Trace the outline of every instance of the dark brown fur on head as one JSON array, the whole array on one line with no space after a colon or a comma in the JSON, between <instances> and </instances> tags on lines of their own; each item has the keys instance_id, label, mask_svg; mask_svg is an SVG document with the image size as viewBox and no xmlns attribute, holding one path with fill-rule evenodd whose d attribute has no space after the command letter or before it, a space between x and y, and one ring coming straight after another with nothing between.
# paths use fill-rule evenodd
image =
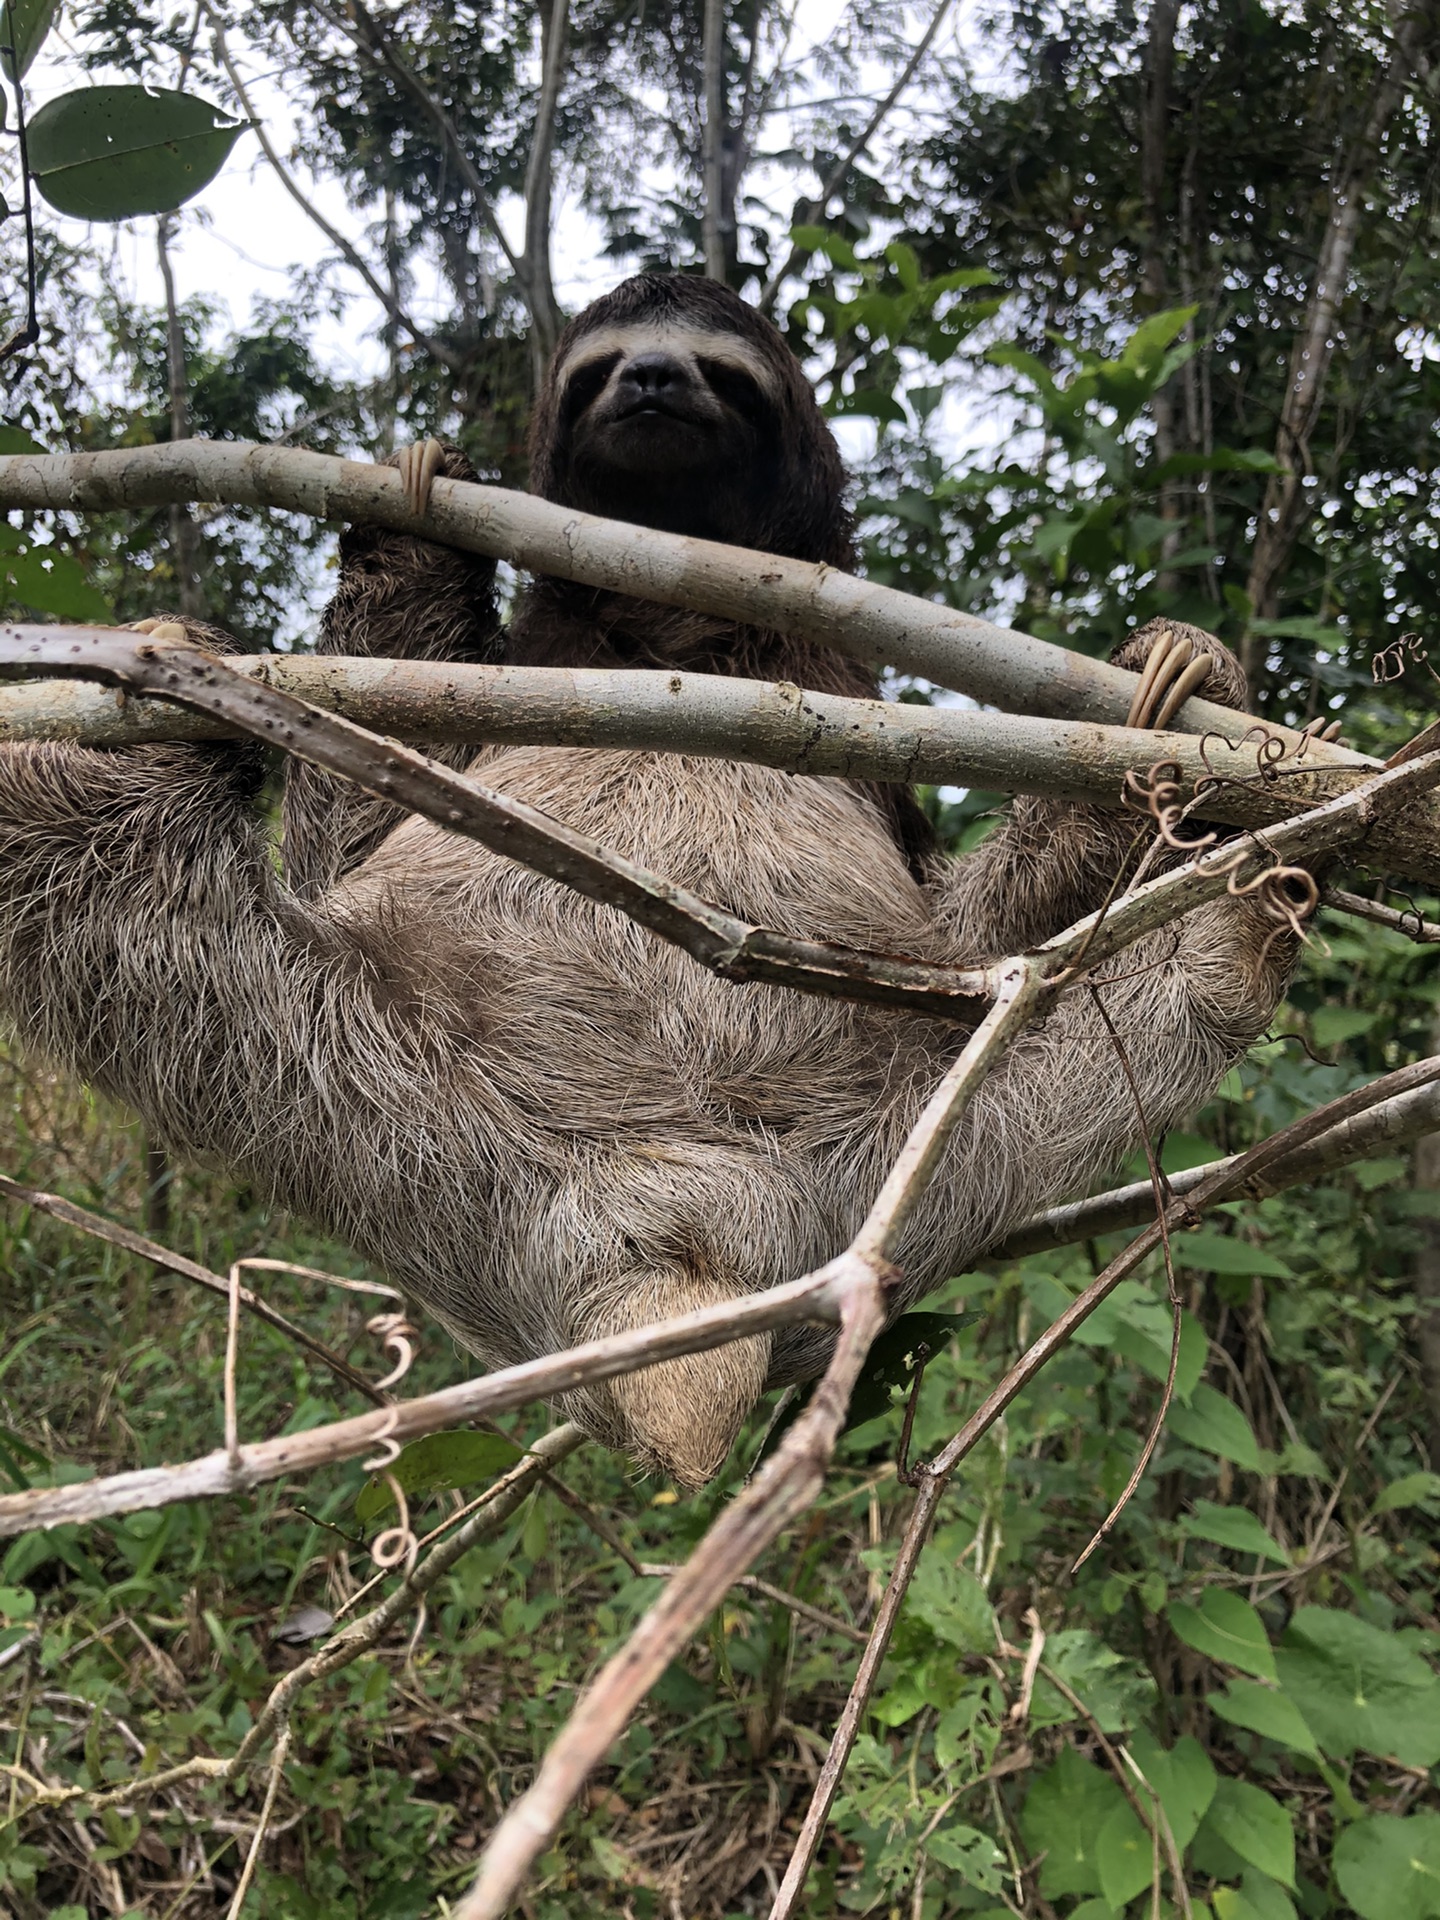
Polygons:
<instances>
[{"instance_id":1,"label":"dark brown fur on head","mask_svg":"<svg viewBox=\"0 0 1440 1920\"><path fill-rule=\"evenodd\" d=\"M851 570L854 563L853 522L845 498L846 476L838 448L803 371L777 329L726 286L696 277L647 273L631 278L587 308L561 337L536 407L531 429L532 491L562 505L675 532ZM508 636L506 658L518 665L676 668L797 684L823 693L876 698L878 682L863 665L831 649L769 631L541 576L522 598ZM881 810L912 867L918 872L935 848L929 821L907 788L855 783Z\"/></svg>"}]
</instances>

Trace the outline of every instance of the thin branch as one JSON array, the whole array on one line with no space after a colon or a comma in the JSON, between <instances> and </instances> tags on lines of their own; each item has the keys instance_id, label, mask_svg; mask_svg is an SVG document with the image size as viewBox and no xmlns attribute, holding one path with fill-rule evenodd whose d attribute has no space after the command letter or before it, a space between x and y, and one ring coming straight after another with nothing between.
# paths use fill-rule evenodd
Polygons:
<instances>
[{"instance_id":1,"label":"thin branch","mask_svg":"<svg viewBox=\"0 0 1440 1920\"><path fill-rule=\"evenodd\" d=\"M868 1637L864 1631L760 1577L752 1574L743 1574L732 1580L731 1585L756 1594L777 1604L827 1631L849 1639L856 1644L864 1646ZM667 1563L641 1563L636 1570L643 1576L670 1578L683 1571L683 1566Z\"/></svg>"},{"instance_id":2,"label":"thin branch","mask_svg":"<svg viewBox=\"0 0 1440 1920\"><path fill-rule=\"evenodd\" d=\"M59 1195L36 1190L0 1174L0 1197L34 1208L158 1267L187 1279L228 1301L231 1285L226 1278L128 1228L89 1211ZM375 1403L384 1406L388 1398L350 1364L300 1326L294 1324L248 1288L239 1287L238 1298L246 1310L288 1338L332 1371L336 1377Z\"/></svg>"},{"instance_id":3,"label":"thin branch","mask_svg":"<svg viewBox=\"0 0 1440 1920\"><path fill-rule=\"evenodd\" d=\"M727 279L726 247L723 226L723 145L725 130L725 0L704 0L702 42L704 116L702 139L702 223L704 268L708 278L724 283Z\"/></svg>"},{"instance_id":4,"label":"thin branch","mask_svg":"<svg viewBox=\"0 0 1440 1920\"><path fill-rule=\"evenodd\" d=\"M352 242L326 219L295 180L267 134L263 118L254 111L243 82L229 52L222 19L205 0L199 2L212 27L212 45L244 115L255 132L265 157L290 197L347 262L394 323L406 330L433 359L453 372L462 369L465 359L414 321L364 259Z\"/></svg>"},{"instance_id":5,"label":"thin branch","mask_svg":"<svg viewBox=\"0 0 1440 1920\"><path fill-rule=\"evenodd\" d=\"M1176 1200L1157 1221L1136 1238L1020 1357L961 1429L931 1463L918 1469L919 1491L857 1673L831 1743L769 1920L796 1920L808 1874L928 1532L949 1478L1024 1388L1028 1386L1077 1329L1162 1242L1162 1233L1180 1228L1187 1214L1243 1193L1252 1177L1269 1174L1292 1153L1386 1100L1440 1082L1439 1055L1399 1070L1311 1112L1220 1168L1205 1168L1206 1177L1188 1198Z\"/></svg>"},{"instance_id":6,"label":"thin branch","mask_svg":"<svg viewBox=\"0 0 1440 1920\"><path fill-rule=\"evenodd\" d=\"M227 1920L239 1920L249 1888L259 1861L260 1853L270 1822L291 1743L291 1728L287 1717L279 1725L268 1778L266 1793L247 1855L227 1912Z\"/></svg>"},{"instance_id":7,"label":"thin branch","mask_svg":"<svg viewBox=\"0 0 1440 1920\"><path fill-rule=\"evenodd\" d=\"M473 200L477 214L504 255L534 323L539 319L532 303L531 283L526 261L510 245L483 180L450 116L409 62L398 53L380 21L356 0L350 0L348 14L320 4L316 10L379 68L389 73L422 109L439 134L450 161Z\"/></svg>"},{"instance_id":8,"label":"thin branch","mask_svg":"<svg viewBox=\"0 0 1440 1920\"><path fill-rule=\"evenodd\" d=\"M1400 933L1418 944L1440 944L1440 925L1426 921L1419 909L1400 910L1338 887L1325 887L1321 893L1322 904L1334 910L1357 917Z\"/></svg>"},{"instance_id":9,"label":"thin branch","mask_svg":"<svg viewBox=\"0 0 1440 1920\"><path fill-rule=\"evenodd\" d=\"M119 1513L146 1510L185 1500L233 1495L270 1481L362 1456L386 1439L401 1443L448 1426L484 1419L646 1366L803 1321L835 1322L839 1313L837 1276L833 1263L797 1281L585 1344L545 1358L487 1374L369 1414L241 1446L241 1466L231 1467L223 1449L181 1465L145 1468L62 1487L32 1489L0 1497L0 1537L63 1523L85 1523Z\"/></svg>"},{"instance_id":10,"label":"thin branch","mask_svg":"<svg viewBox=\"0 0 1440 1920\"><path fill-rule=\"evenodd\" d=\"M823 181L813 205L813 219L823 221L831 199L843 184L851 168L891 113L929 51L950 8L951 0L940 0L926 29L890 90L875 109L861 133L854 139ZM781 284L809 257L810 249L794 246L766 283L758 302L761 313L772 314Z\"/></svg>"},{"instance_id":11,"label":"thin branch","mask_svg":"<svg viewBox=\"0 0 1440 1920\"><path fill-rule=\"evenodd\" d=\"M987 969L956 969L861 952L833 943L795 939L741 920L527 804L279 691L234 674L223 660L161 630L152 634L34 627L20 640L15 629L0 629L0 672L75 674L117 683L130 692L161 695L355 782L364 790L414 812L619 910L728 980L762 980L828 996L902 1006L944 1018L972 1021L991 988Z\"/></svg>"},{"instance_id":12,"label":"thin branch","mask_svg":"<svg viewBox=\"0 0 1440 1920\"><path fill-rule=\"evenodd\" d=\"M537 387L560 334L562 317L553 282L551 262L551 237L554 145L557 114L565 66L569 26L569 0L549 0L549 10L541 0L542 81L524 184L525 222L524 257L532 322L532 353Z\"/></svg>"}]
</instances>

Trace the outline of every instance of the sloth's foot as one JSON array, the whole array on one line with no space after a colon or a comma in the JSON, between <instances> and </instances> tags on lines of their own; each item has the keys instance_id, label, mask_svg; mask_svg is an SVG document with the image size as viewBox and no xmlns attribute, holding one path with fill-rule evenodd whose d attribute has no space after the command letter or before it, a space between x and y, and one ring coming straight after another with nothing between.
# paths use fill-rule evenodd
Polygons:
<instances>
[{"instance_id":1,"label":"sloth's foot","mask_svg":"<svg viewBox=\"0 0 1440 1920\"><path fill-rule=\"evenodd\" d=\"M604 1442L631 1455L642 1468L665 1475L691 1491L704 1486L721 1469L746 1417L764 1390L770 1366L771 1336L764 1333L618 1377L587 1395L588 1406L578 1417ZM736 1290L684 1270L660 1270L633 1277L613 1299L591 1337L614 1333L724 1302Z\"/></svg>"},{"instance_id":2,"label":"sloth's foot","mask_svg":"<svg viewBox=\"0 0 1440 1920\"><path fill-rule=\"evenodd\" d=\"M409 510L418 517L424 514L428 508L434 480L447 466L447 448L433 435L420 442L409 444L397 450L392 460L401 475ZM472 468L469 473L450 477L474 477Z\"/></svg>"},{"instance_id":3,"label":"sloth's foot","mask_svg":"<svg viewBox=\"0 0 1440 1920\"><path fill-rule=\"evenodd\" d=\"M1125 725L1135 728L1163 730L1189 698L1196 694L1222 705L1243 708L1249 696L1245 676L1237 658L1222 642L1200 629L1181 623L1155 620L1136 632L1112 656L1113 662L1140 674Z\"/></svg>"},{"instance_id":4,"label":"sloth's foot","mask_svg":"<svg viewBox=\"0 0 1440 1920\"><path fill-rule=\"evenodd\" d=\"M247 651L241 642L224 630L204 621L174 613L163 613L130 623L124 629L160 639L180 639L214 654L237 654Z\"/></svg>"}]
</instances>

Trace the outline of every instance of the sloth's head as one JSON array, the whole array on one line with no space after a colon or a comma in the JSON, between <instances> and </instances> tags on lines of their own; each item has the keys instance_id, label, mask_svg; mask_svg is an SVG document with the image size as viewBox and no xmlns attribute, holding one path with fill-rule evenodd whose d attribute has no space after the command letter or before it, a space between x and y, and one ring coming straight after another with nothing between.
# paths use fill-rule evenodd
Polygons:
<instances>
[{"instance_id":1,"label":"sloth's head","mask_svg":"<svg viewBox=\"0 0 1440 1920\"><path fill-rule=\"evenodd\" d=\"M777 330L729 289L709 280L645 273L628 280L585 310L563 333L538 403L532 430L532 487L545 498L609 517L843 567L852 563L851 523L843 498L845 476L836 445L800 367Z\"/></svg>"}]
</instances>

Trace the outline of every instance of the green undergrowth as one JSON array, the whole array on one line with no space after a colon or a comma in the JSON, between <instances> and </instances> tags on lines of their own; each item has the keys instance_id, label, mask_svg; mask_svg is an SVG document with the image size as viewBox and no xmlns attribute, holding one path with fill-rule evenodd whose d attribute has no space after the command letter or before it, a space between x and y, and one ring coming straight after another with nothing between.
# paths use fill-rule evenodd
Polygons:
<instances>
[{"instance_id":1,"label":"green undergrowth","mask_svg":"<svg viewBox=\"0 0 1440 1920\"><path fill-rule=\"evenodd\" d=\"M1161 1272L1127 1282L984 1440L946 1495L856 1749L803 1909L809 1914L1110 1920L1179 1912L1175 1862L1199 1920L1440 1917L1440 1625L1434 1602L1440 1482L1427 1461L1427 1411L1414 1352L1411 1269L1430 1203L1398 1153L1262 1204L1224 1207L1176 1244L1184 1318L1175 1401L1150 1472L1078 1575L1071 1568L1124 1489L1158 1408L1171 1337ZM25 1811L33 1783L113 1786L195 1754L232 1753L271 1688L371 1574L367 1543L394 1518L357 1462L239 1498L25 1536L0 1548L0 1913L21 1920L123 1912L166 1920L225 1914L265 1787L264 1764L240 1787L192 1783L102 1815ZM589 1674L621 1641L660 1584L629 1566L684 1558L756 1452L758 1419L719 1486L692 1500L590 1446L560 1469L569 1500L544 1487L437 1587L418 1631L403 1621L375 1653L306 1694L247 1913L271 1920L410 1920L460 1895L497 1812L526 1784ZM895 1475L902 1406L847 1432L824 1496L756 1569L831 1625L740 1586L654 1690L547 1855L523 1911L534 1920L718 1920L767 1912L913 1498ZM0 1476L8 1487L51 1483L209 1452L221 1439L224 1303L13 1203L0 1212ZM1422 1050L1435 999L1421 949L1337 924L1311 958L1276 1037L1232 1077L1194 1132L1165 1143L1170 1168L1244 1146L1305 1109ZM967 1318L923 1375L911 1452L932 1452L1119 1244L1118 1238L964 1276L934 1305ZM135 1129L45 1073L11 1063L4 1082L13 1128L5 1171L131 1221L143 1209L142 1147ZM353 1258L207 1178L183 1175L173 1191L170 1241L215 1268L261 1252L354 1276ZM247 1439L310 1427L361 1405L276 1332L247 1320L239 1370L239 1426ZM376 1375L387 1364L363 1324L374 1303L290 1276L255 1274L270 1300ZM434 1328L425 1331L407 1393L462 1377L465 1361ZM493 1473L505 1450L466 1441L430 1480ZM416 1529L436 1524L464 1492L414 1491ZM506 1426L521 1443L549 1423L539 1410Z\"/></svg>"}]
</instances>

